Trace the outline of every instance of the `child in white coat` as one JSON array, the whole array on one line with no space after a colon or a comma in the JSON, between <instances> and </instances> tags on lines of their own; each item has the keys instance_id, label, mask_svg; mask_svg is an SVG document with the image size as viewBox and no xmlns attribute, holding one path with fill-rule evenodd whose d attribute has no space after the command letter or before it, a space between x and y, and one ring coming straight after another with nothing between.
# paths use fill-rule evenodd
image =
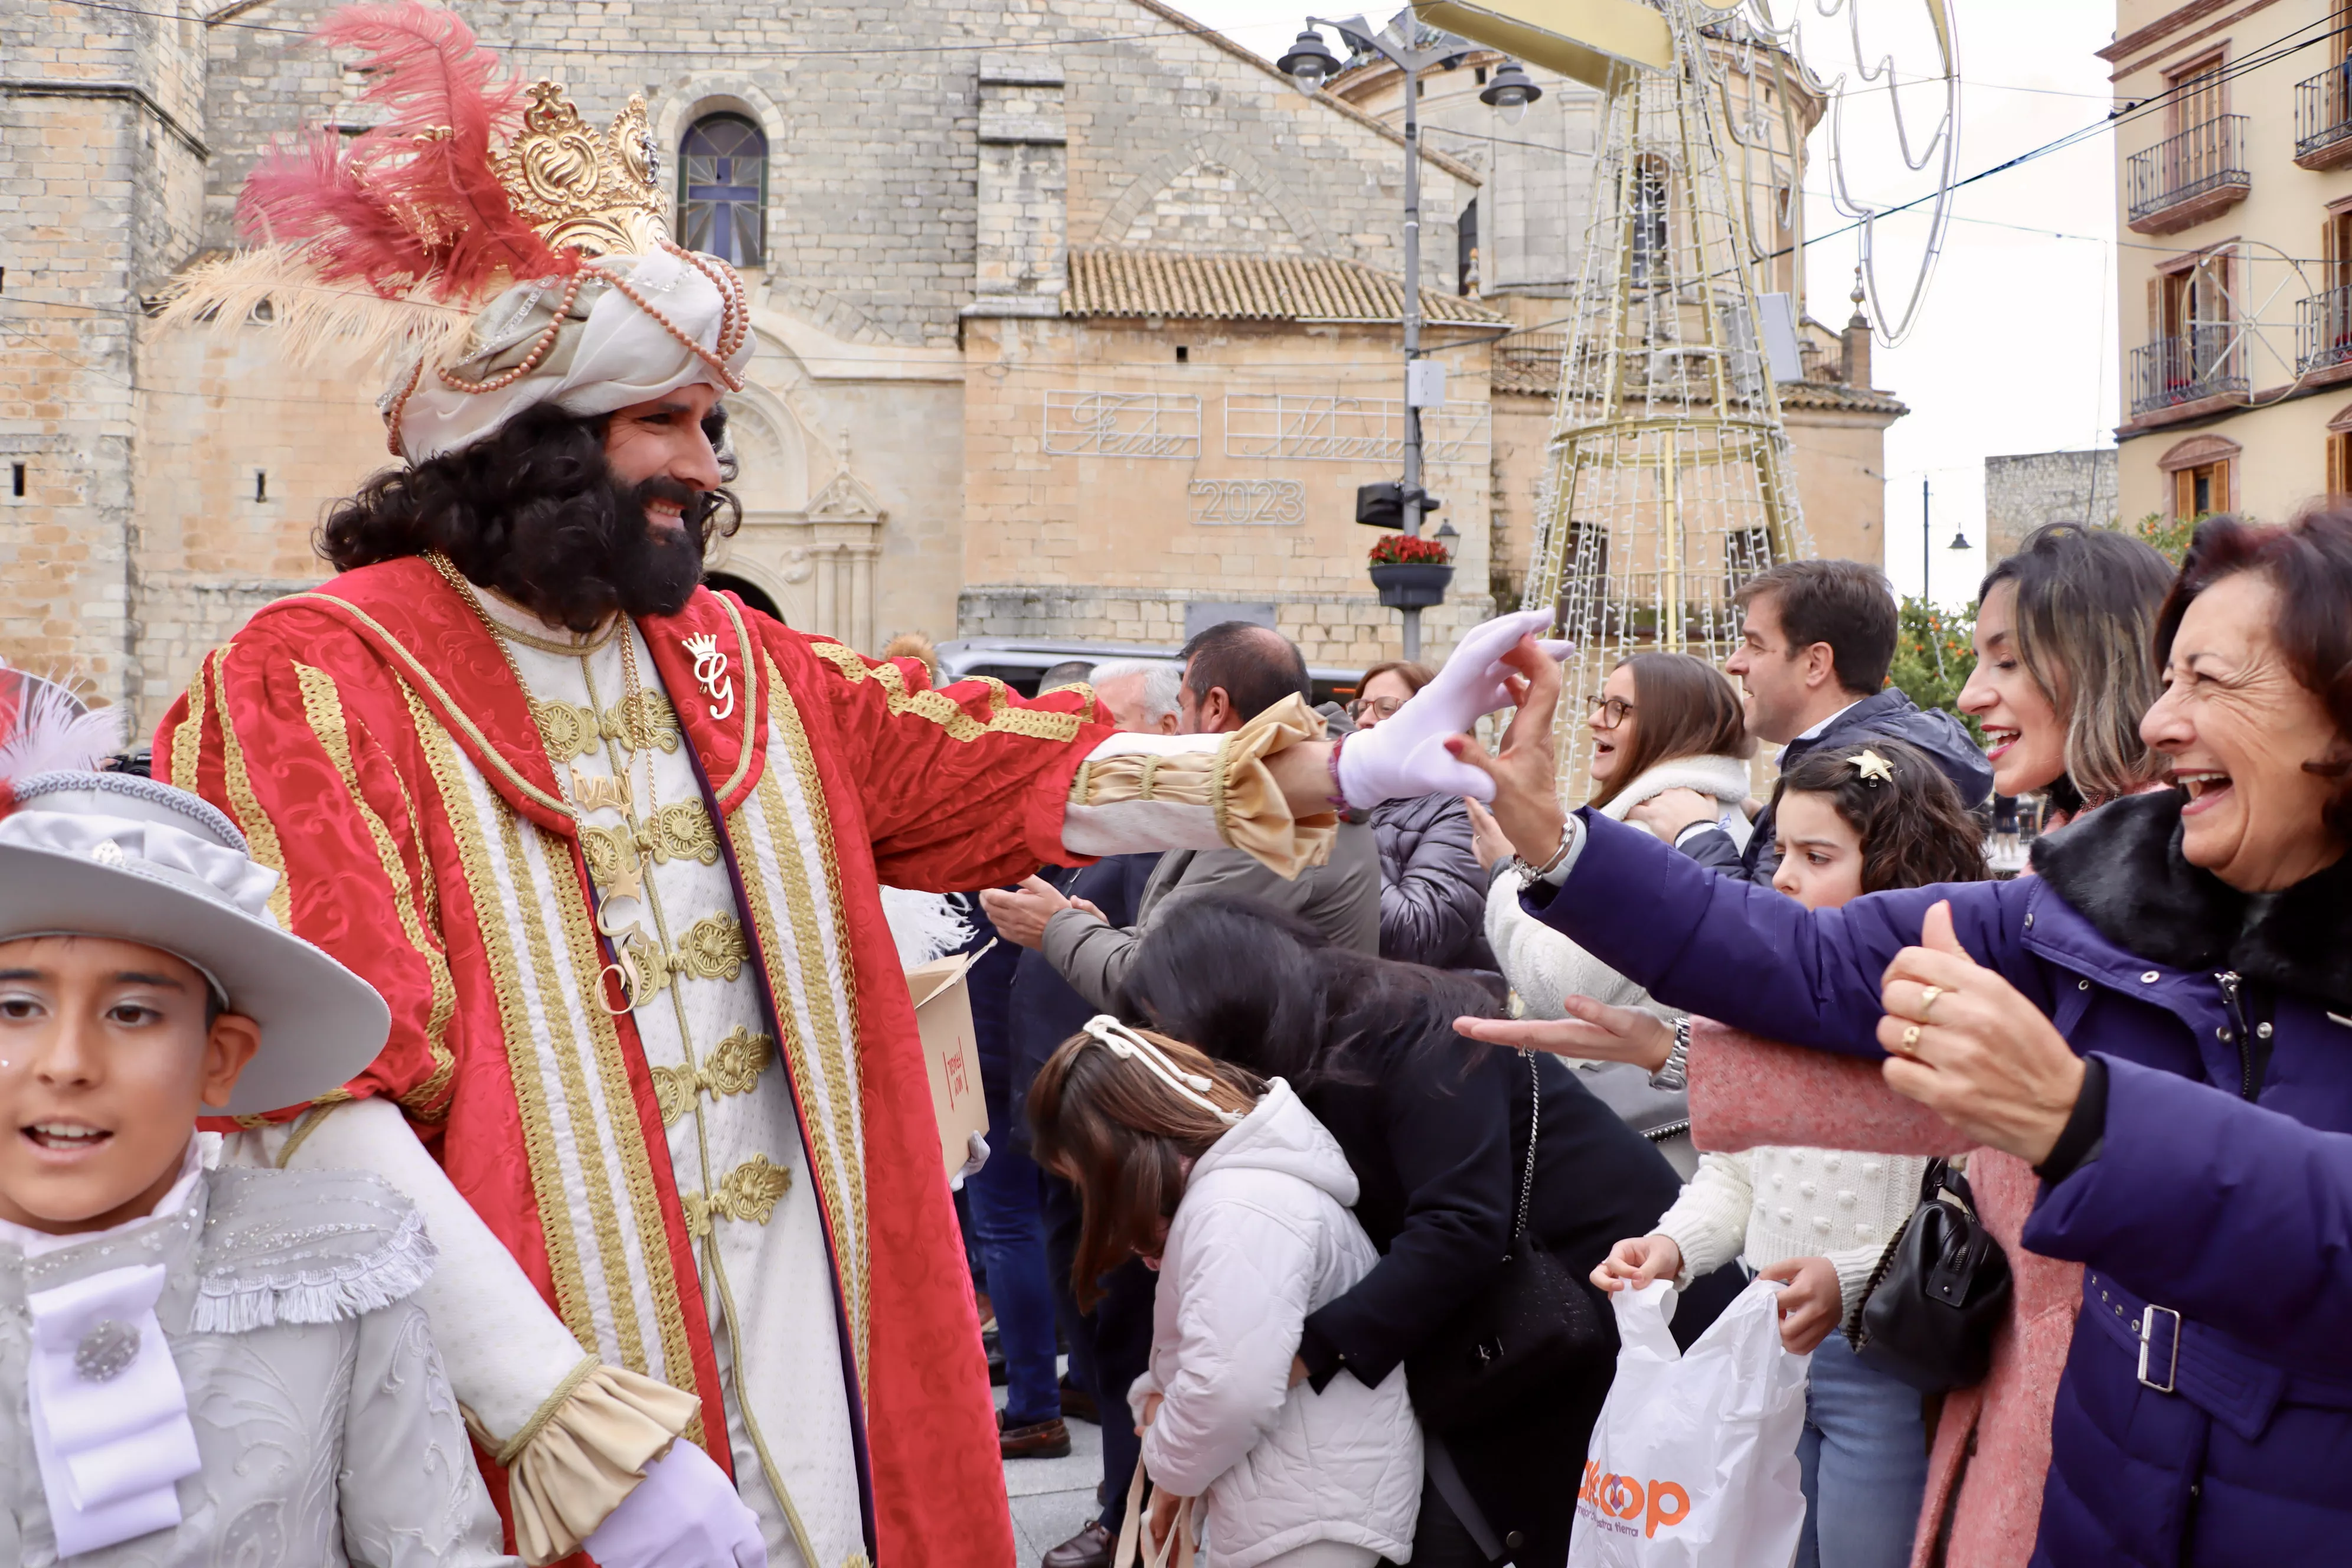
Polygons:
<instances>
[{"instance_id":1,"label":"child in white coat","mask_svg":"<svg viewBox=\"0 0 2352 1568\"><path fill-rule=\"evenodd\" d=\"M1163 1539L1184 1499L1201 1500L1208 1568L1360 1568L1409 1559L1421 1491L1423 1448L1401 1367L1374 1388L1341 1376L1316 1394L1295 1364L1305 1318L1369 1273L1378 1255L1351 1213L1358 1184L1337 1142L1281 1079L1267 1084L1163 1036L1129 1030L1105 1015L1063 1046L1036 1078L1027 1096L1038 1160L1076 1186L1084 1210L1073 1285L1082 1306L1097 1295L1096 1279L1132 1253L1161 1270L1149 1369L1128 1394L1142 1432L1142 1468L1158 1488L1150 1538Z\"/></svg>"}]
</instances>

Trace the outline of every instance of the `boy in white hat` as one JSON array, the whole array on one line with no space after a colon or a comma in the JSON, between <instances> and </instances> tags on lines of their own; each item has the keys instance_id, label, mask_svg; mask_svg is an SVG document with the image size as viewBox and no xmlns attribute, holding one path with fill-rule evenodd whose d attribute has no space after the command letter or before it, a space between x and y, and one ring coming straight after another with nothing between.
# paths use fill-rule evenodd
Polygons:
<instances>
[{"instance_id":1,"label":"boy in white hat","mask_svg":"<svg viewBox=\"0 0 2352 1568\"><path fill-rule=\"evenodd\" d=\"M215 1169L218 1138L194 1131L197 1116L259 1112L330 1092L375 1056L387 1035L387 1006L362 980L268 917L276 874L256 864L229 819L194 795L131 775L56 771L0 784L0 1563L174 1568L227 1562L370 1564L370 1568L510 1564L423 1312L409 1298L432 1270L434 1253L416 1210L376 1177L356 1173Z\"/></svg>"}]
</instances>

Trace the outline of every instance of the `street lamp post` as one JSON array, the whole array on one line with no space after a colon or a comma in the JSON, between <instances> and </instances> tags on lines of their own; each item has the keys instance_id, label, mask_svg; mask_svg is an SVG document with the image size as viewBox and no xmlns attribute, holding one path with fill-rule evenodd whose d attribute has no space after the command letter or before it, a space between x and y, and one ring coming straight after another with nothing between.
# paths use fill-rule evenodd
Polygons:
<instances>
[{"instance_id":1,"label":"street lamp post","mask_svg":"<svg viewBox=\"0 0 2352 1568\"><path fill-rule=\"evenodd\" d=\"M1922 485L1922 531L1923 573L1922 603L1932 603L1932 559L1930 506L1930 479L1923 475ZM1948 548L1954 552L1966 552L1973 546L1966 538L1964 529L1956 528L1955 537Z\"/></svg>"},{"instance_id":2,"label":"street lamp post","mask_svg":"<svg viewBox=\"0 0 2352 1568\"><path fill-rule=\"evenodd\" d=\"M1419 537L1425 507L1421 408L1442 402L1443 374L1423 364L1421 346L1420 258L1420 132L1418 110L1420 73L1431 66L1457 61L1475 46L1450 34L1437 34L1429 47L1416 47L1419 26L1410 6L1376 35L1360 16L1336 22L1312 16L1277 66L1305 93L1312 97L1339 68L1318 29L1328 26L1338 31L1356 53L1378 53L1396 66L1403 77L1405 151L1402 298L1401 310L1405 372L1403 466L1400 493L1402 530L1407 537ZM1480 97L1513 124L1543 92L1514 62L1507 61ZM1401 609L1403 658L1417 662L1421 653L1421 610L1415 606Z\"/></svg>"}]
</instances>

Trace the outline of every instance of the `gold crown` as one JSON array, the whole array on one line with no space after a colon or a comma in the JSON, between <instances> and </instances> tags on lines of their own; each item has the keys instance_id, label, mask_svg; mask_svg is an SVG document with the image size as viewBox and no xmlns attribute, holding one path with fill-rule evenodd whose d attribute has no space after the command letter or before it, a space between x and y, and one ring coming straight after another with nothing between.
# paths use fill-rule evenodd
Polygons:
<instances>
[{"instance_id":1,"label":"gold crown","mask_svg":"<svg viewBox=\"0 0 2352 1568\"><path fill-rule=\"evenodd\" d=\"M517 213L558 250L572 246L588 255L651 253L670 237L659 181L659 159L647 123L646 100L636 93L605 132L594 132L559 84L543 79L530 86L523 132L490 161Z\"/></svg>"}]
</instances>

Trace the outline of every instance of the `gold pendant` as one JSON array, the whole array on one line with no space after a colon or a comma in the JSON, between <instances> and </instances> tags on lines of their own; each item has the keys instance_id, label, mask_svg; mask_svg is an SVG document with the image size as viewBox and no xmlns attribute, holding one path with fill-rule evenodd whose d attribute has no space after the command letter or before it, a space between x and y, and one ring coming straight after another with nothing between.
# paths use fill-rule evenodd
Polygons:
<instances>
[{"instance_id":1,"label":"gold pendant","mask_svg":"<svg viewBox=\"0 0 2352 1568\"><path fill-rule=\"evenodd\" d=\"M604 776L589 774L576 762L572 767L572 779L574 795L582 809L591 811L608 808L629 812L634 805L628 779L624 776Z\"/></svg>"},{"instance_id":2,"label":"gold pendant","mask_svg":"<svg viewBox=\"0 0 2352 1568\"><path fill-rule=\"evenodd\" d=\"M707 710L713 720L723 721L731 716L736 702L731 679L728 674L728 657L718 650L716 634L699 634L682 637L682 645L694 660L693 677L710 703Z\"/></svg>"}]
</instances>

